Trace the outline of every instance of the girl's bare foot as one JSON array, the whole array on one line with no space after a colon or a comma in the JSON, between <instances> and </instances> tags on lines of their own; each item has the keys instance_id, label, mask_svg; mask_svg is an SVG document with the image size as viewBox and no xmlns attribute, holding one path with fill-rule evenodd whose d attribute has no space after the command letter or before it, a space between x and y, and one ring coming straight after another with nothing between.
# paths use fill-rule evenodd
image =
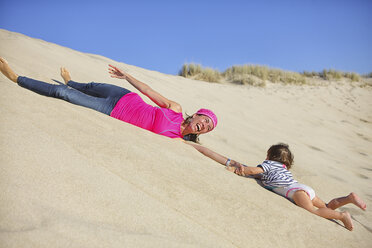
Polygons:
<instances>
[{"instance_id":1,"label":"girl's bare foot","mask_svg":"<svg viewBox=\"0 0 372 248\"><path fill-rule=\"evenodd\" d=\"M341 220L344 224L346 228L350 231L354 230L353 229L353 225L351 217L349 213L347 212L342 212L342 216Z\"/></svg>"},{"instance_id":2,"label":"girl's bare foot","mask_svg":"<svg viewBox=\"0 0 372 248\"><path fill-rule=\"evenodd\" d=\"M4 58L0 57L0 70L7 78L16 83L17 83L18 75L12 70L8 64L8 63Z\"/></svg>"},{"instance_id":3,"label":"girl's bare foot","mask_svg":"<svg viewBox=\"0 0 372 248\"><path fill-rule=\"evenodd\" d=\"M348 197L353 204L354 204L363 210L367 209L366 208L366 204L358 195L353 192L349 194Z\"/></svg>"},{"instance_id":4,"label":"girl's bare foot","mask_svg":"<svg viewBox=\"0 0 372 248\"><path fill-rule=\"evenodd\" d=\"M71 79L70 73L69 72L66 68L62 67L61 68L61 77L64 79L66 86L67 84Z\"/></svg>"}]
</instances>

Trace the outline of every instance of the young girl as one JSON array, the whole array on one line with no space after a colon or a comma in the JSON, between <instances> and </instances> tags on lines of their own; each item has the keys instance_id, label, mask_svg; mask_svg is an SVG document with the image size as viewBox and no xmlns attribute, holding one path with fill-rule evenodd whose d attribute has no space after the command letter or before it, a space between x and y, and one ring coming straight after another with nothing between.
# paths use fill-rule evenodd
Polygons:
<instances>
[{"instance_id":1,"label":"young girl","mask_svg":"<svg viewBox=\"0 0 372 248\"><path fill-rule=\"evenodd\" d=\"M231 160L204 147L200 147L199 151L218 162L226 165L227 169L241 176L245 176L252 175L256 178L260 179L265 188L269 189L280 195L284 196L292 201L297 205L307 210L312 213L328 219L334 219L341 220L347 229L352 231L353 226L350 214L347 212L341 212L334 210L346 204L351 203L364 210L366 209L366 204L355 193L351 193L347 196L336 198L326 204L317 196L312 188L306 185L298 183L292 176L291 172L289 170L293 163L293 156L287 144L280 143L276 145L271 146L267 152L267 157L265 161L256 167L245 166L235 161Z\"/></svg>"}]
</instances>

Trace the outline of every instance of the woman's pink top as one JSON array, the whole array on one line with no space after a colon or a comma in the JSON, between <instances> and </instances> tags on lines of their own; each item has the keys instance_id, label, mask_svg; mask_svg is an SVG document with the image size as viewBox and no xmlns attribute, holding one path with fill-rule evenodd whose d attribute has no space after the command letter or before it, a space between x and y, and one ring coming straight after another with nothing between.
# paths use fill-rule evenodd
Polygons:
<instances>
[{"instance_id":1,"label":"woman's pink top","mask_svg":"<svg viewBox=\"0 0 372 248\"><path fill-rule=\"evenodd\" d=\"M184 120L182 113L176 113L175 111L165 108L155 107L145 103L142 99L137 93L132 92L123 96L117 103L113 109L110 115L115 118L123 121L137 126L158 134L166 136L172 138L181 138L183 137L180 130L180 126Z\"/></svg>"}]
</instances>

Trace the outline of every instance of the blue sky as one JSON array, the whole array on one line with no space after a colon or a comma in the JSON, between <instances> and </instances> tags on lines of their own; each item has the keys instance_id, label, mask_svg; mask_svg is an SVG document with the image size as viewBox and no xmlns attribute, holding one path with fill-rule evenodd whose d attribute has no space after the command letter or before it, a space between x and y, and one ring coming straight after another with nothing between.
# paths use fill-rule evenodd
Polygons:
<instances>
[{"instance_id":1,"label":"blue sky","mask_svg":"<svg viewBox=\"0 0 372 248\"><path fill-rule=\"evenodd\" d=\"M230 66L240 64L257 64L294 71L332 69L357 72L363 74L372 72L372 0L312 0L251 1L189 0L185 1L169 0L104 1L72 0L59 1L49 0L0 0L0 28L17 32L84 52L102 55L121 62L170 74L176 74L184 63L194 62L223 71Z\"/></svg>"}]
</instances>

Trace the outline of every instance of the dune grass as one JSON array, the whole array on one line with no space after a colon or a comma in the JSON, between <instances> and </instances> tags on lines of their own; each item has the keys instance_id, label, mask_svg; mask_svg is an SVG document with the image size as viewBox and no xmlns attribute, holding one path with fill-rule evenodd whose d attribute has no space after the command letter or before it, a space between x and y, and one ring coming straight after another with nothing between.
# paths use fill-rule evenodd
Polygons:
<instances>
[{"instance_id":1,"label":"dune grass","mask_svg":"<svg viewBox=\"0 0 372 248\"><path fill-rule=\"evenodd\" d=\"M253 82L248 84L254 85L257 84L261 86L262 82L268 81L276 83L279 82L286 84L306 84L306 79L301 74L294 72L285 71L277 69L273 69L265 66L253 65L243 65L239 66L233 66L227 69L223 73L224 77L229 81L236 82L236 78L240 78L244 85L244 81ZM253 80L252 75L256 78L255 82L251 81Z\"/></svg>"},{"instance_id":2,"label":"dune grass","mask_svg":"<svg viewBox=\"0 0 372 248\"><path fill-rule=\"evenodd\" d=\"M259 65L235 65L228 68L223 72L210 68L201 66L200 64L191 63L189 64L184 64L179 72L179 75L189 78L210 82L225 82L244 85L250 85L262 87L266 86L267 82L288 84L301 85L309 84L308 78L317 78L329 81L338 81L344 79L349 80L352 82L361 82L362 76L354 72L344 72L331 69L325 69L320 72L310 71L305 71L301 73L282 70ZM365 78L372 78L372 72L362 77Z\"/></svg>"},{"instance_id":3,"label":"dune grass","mask_svg":"<svg viewBox=\"0 0 372 248\"><path fill-rule=\"evenodd\" d=\"M353 82L357 82L361 81L361 76L358 74L354 72L346 72L338 71L331 69L325 69L321 72L310 72L304 71L302 74L307 77L319 77L324 79L325 80L332 80L336 81L340 80L344 78L349 79Z\"/></svg>"},{"instance_id":4,"label":"dune grass","mask_svg":"<svg viewBox=\"0 0 372 248\"><path fill-rule=\"evenodd\" d=\"M206 67L202 67L200 64L196 64L192 63L190 64L184 64L181 69L179 73L180 76L183 76L187 78L190 78L203 81L212 82L220 82L221 78L221 73L217 70L210 68Z\"/></svg>"}]
</instances>

